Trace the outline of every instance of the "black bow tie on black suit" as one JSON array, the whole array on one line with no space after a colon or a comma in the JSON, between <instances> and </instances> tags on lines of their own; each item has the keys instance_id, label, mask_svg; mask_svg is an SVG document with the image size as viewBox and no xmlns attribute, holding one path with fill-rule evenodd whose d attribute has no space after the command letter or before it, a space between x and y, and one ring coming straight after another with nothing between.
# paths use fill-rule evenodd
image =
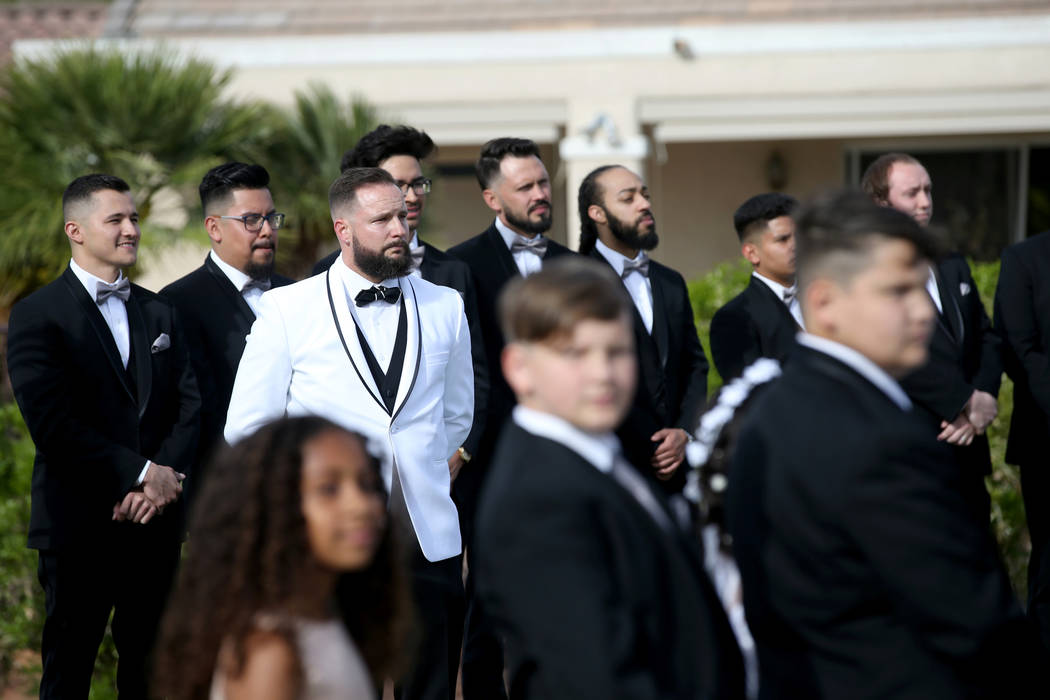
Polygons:
<instances>
[{"instance_id":1,"label":"black bow tie on black suit","mask_svg":"<svg viewBox=\"0 0 1050 700\"><path fill-rule=\"evenodd\" d=\"M359 307L365 306L377 300L382 300L388 303L393 304L399 300L401 295L401 290L396 287L390 288L381 285L377 286L373 286L358 293L354 298L355 304Z\"/></svg>"}]
</instances>

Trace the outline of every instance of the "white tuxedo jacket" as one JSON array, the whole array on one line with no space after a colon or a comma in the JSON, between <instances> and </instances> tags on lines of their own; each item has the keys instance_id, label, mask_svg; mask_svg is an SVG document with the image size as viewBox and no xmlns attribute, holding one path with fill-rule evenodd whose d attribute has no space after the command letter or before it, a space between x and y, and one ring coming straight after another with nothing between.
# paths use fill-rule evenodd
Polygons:
<instances>
[{"instance_id":1,"label":"white tuxedo jacket","mask_svg":"<svg viewBox=\"0 0 1050 700\"><path fill-rule=\"evenodd\" d=\"M400 279L408 321L405 359L393 415L387 413L361 348L341 276L333 270L288 286L272 289L260 298L258 316L251 329L235 378L225 429L226 440L232 444L270 421L285 416L318 415L384 443L398 472L413 527L423 553L430 562L449 558L463 551L457 510L450 496L450 478L447 460L466 437L473 421L473 377L470 338L461 297L456 291L409 276ZM383 469L388 492L392 482L391 468Z\"/></svg>"}]
</instances>

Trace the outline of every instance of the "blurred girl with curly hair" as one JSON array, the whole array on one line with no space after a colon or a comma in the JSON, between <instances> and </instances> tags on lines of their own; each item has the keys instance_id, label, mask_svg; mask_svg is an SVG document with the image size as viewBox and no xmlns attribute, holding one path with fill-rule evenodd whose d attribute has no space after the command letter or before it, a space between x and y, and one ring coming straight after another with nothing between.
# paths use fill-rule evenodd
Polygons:
<instances>
[{"instance_id":1,"label":"blurred girl with curly hair","mask_svg":"<svg viewBox=\"0 0 1050 700\"><path fill-rule=\"evenodd\" d=\"M218 700L297 698L374 698L384 678L397 676L403 665L398 650L404 647L407 610L405 583L386 520L386 497L377 459L368 453L365 439L319 417L298 417L273 422L226 451L212 469L195 509L186 561L166 614L156 655L156 695L177 700L203 698Z\"/></svg>"}]
</instances>

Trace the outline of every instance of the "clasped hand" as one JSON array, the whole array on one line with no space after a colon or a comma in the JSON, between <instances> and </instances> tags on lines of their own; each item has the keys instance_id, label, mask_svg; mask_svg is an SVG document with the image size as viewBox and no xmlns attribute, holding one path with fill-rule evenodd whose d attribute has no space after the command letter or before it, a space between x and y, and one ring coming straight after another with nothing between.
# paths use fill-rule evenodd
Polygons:
<instances>
[{"instance_id":1,"label":"clasped hand","mask_svg":"<svg viewBox=\"0 0 1050 700\"><path fill-rule=\"evenodd\" d=\"M187 477L167 466L151 463L142 484L128 492L122 500L114 505L112 519L116 521L129 521L145 525L168 505L176 500L182 492L182 481Z\"/></svg>"}]
</instances>

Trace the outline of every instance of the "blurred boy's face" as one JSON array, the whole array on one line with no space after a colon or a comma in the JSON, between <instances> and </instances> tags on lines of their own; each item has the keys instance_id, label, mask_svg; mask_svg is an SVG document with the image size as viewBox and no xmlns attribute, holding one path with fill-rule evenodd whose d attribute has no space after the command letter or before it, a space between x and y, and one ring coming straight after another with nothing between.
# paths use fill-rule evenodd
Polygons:
<instances>
[{"instance_id":1,"label":"blurred boy's face","mask_svg":"<svg viewBox=\"0 0 1050 700\"><path fill-rule=\"evenodd\" d=\"M574 328L571 335L537 343L510 343L504 351L503 360L504 373L519 402L524 406L562 418L582 430L594 433L608 432L617 427L625 415L633 398L636 380L636 363L633 334L629 318L625 317L612 321L589 319L579 322Z\"/></svg>"}]
</instances>

